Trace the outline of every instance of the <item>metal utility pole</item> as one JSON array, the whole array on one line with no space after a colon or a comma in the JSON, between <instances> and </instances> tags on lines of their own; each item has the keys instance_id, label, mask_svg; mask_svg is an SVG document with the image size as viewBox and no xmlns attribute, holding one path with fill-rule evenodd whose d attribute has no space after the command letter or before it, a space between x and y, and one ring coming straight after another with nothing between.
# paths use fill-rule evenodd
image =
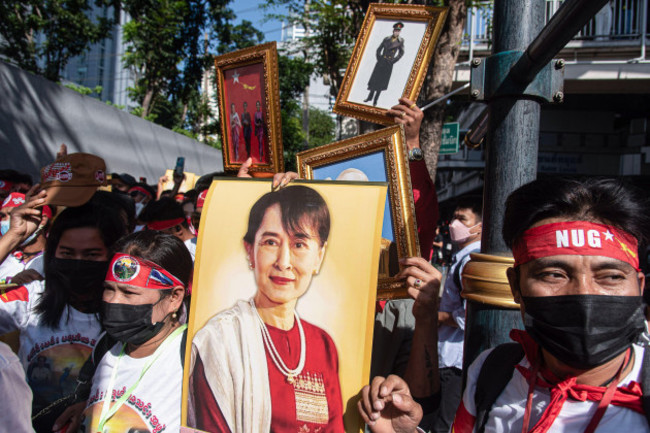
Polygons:
<instances>
[{"instance_id":1,"label":"metal utility pole","mask_svg":"<svg viewBox=\"0 0 650 433\"><path fill-rule=\"evenodd\" d=\"M464 371L481 351L510 340L508 334L511 329L522 327L519 308L513 301L504 271L514 263L501 235L506 198L512 191L536 178L541 102L563 102L563 60L548 63L608 0L567 0L543 29L545 6L544 0L494 0L493 54L485 59L474 58L471 63L472 71L470 94L473 99L487 101L489 114L487 130L486 163L484 189L482 249L480 254L473 255L463 273L463 295L467 300L464 357Z\"/></svg>"}]
</instances>

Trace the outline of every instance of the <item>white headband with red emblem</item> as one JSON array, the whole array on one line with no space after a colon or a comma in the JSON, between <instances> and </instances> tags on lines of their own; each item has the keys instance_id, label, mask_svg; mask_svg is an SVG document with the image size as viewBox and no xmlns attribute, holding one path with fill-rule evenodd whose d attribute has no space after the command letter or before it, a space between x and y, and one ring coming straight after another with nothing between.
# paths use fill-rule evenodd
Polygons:
<instances>
[{"instance_id":1,"label":"white headband with red emblem","mask_svg":"<svg viewBox=\"0 0 650 433\"><path fill-rule=\"evenodd\" d=\"M571 221L546 224L526 230L513 246L513 255L517 266L539 258L560 255L577 255L610 257L628 263L639 271L638 244L637 238L612 226L584 221Z\"/></svg>"},{"instance_id":2,"label":"white headband with red emblem","mask_svg":"<svg viewBox=\"0 0 650 433\"><path fill-rule=\"evenodd\" d=\"M113 258L104 281L126 284L142 288L162 290L169 289L178 286L186 287L179 279L160 266L150 261L137 257L122 253L116 253Z\"/></svg>"}]
</instances>

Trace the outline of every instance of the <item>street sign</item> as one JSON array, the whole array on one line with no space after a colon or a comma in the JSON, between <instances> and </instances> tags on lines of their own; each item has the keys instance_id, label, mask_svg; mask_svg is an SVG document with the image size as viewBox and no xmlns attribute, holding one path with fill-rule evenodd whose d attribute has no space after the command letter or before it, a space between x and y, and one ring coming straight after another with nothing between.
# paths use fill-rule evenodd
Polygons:
<instances>
[{"instance_id":1,"label":"street sign","mask_svg":"<svg viewBox=\"0 0 650 433\"><path fill-rule=\"evenodd\" d=\"M457 121L452 123L444 123L442 130L442 137L440 149L439 154L450 154L457 153L459 149L459 124Z\"/></svg>"}]
</instances>

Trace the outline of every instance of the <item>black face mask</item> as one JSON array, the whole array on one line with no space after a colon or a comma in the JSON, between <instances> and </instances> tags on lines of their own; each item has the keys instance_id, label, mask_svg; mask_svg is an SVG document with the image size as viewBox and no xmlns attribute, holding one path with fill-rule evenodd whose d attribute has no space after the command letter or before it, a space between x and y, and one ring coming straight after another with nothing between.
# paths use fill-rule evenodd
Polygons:
<instances>
[{"instance_id":1,"label":"black face mask","mask_svg":"<svg viewBox=\"0 0 650 433\"><path fill-rule=\"evenodd\" d=\"M65 291L74 297L95 298L100 299L103 291L103 285L109 265L109 261L96 261L54 258L48 261L45 278L47 284L55 287L55 289Z\"/></svg>"},{"instance_id":2,"label":"black face mask","mask_svg":"<svg viewBox=\"0 0 650 433\"><path fill-rule=\"evenodd\" d=\"M153 304L134 305L128 304L119 304L102 302L101 315L101 320L107 334L118 341L135 345L139 345L149 340L158 334L164 326L164 320L156 323L152 323Z\"/></svg>"},{"instance_id":3,"label":"black face mask","mask_svg":"<svg viewBox=\"0 0 650 433\"><path fill-rule=\"evenodd\" d=\"M527 332L540 346L566 365L579 369L590 369L610 361L630 347L646 329L641 296L568 295L566 296L532 297L522 297L525 308L524 323Z\"/></svg>"}]
</instances>

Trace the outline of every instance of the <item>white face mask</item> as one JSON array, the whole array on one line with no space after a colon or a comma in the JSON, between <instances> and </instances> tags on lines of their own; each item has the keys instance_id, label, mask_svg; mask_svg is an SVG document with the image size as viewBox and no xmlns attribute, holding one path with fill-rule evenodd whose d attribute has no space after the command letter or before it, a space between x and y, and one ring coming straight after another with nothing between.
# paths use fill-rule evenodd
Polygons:
<instances>
[{"instance_id":1,"label":"white face mask","mask_svg":"<svg viewBox=\"0 0 650 433\"><path fill-rule=\"evenodd\" d=\"M135 214L136 218L138 218L142 210L143 210L145 206L146 205L140 202L136 202L135 205Z\"/></svg>"},{"instance_id":2,"label":"white face mask","mask_svg":"<svg viewBox=\"0 0 650 433\"><path fill-rule=\"evenodd\" d=\"M467 227L461 222L457 219L454 219L449 227L449 231L452 242L460 244L467 242L470 237L480 232L480 230L475 233L470 233L470 230L481 225L481 222L471 227Z\"/></svg>"}]
</instances>

